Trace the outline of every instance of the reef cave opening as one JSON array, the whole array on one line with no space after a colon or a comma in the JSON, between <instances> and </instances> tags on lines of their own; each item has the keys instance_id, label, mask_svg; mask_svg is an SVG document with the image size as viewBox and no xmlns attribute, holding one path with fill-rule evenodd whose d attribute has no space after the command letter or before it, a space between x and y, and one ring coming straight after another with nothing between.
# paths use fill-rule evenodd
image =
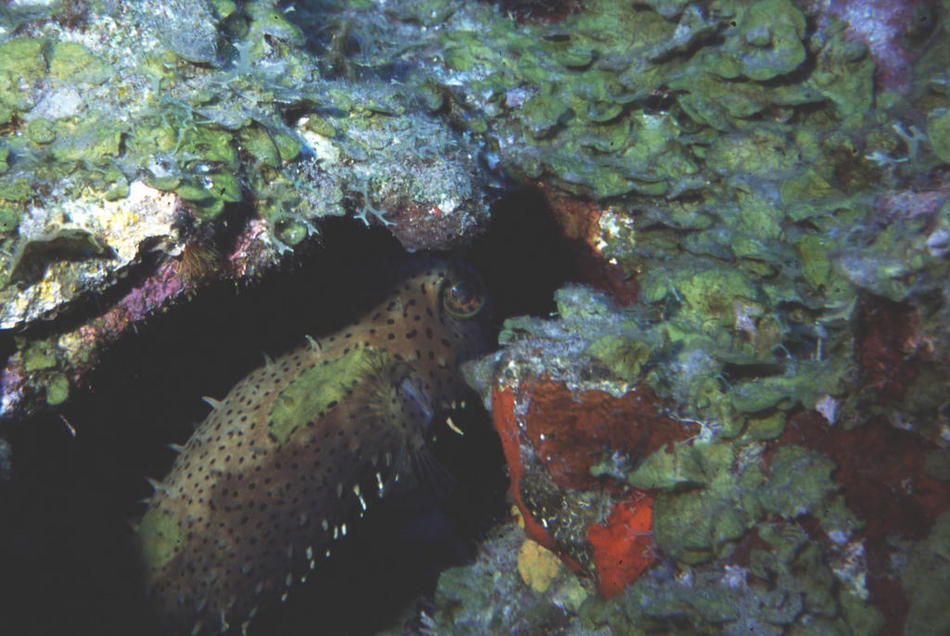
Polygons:
<instances>
[{"instance_id":1,"label":"reef cave opening","mask_svg":"<svg viewBox=\"0 0 950 636\"><path fill-rule=\"evenodd\" d=\"M327 220L319 236L288 264L244 288L227 281L209 284L190 300L177 302L109 349L88 380L90 389L76 392L65 405L24 421L3 423L0 435L13 446L13 477L0 485L0 558L6 583L0 623L7 634L107 633L161 634L143 597L131 528L145 510L141 501L152 493L145 476L162 478L175 458L167 443L183 443L208 411L200 396L222 397L244 374L262 364L263 354L278 355L300 344L305 334L328 334L361 314L384 294L388 273L412 259L450 257L469 263L484 277L493 308L493 340L505 317L527 314L545 316L554 310L552 292L576 275L572 252L537 191L518 189L495 203L491 227L469 245L449 255L407 255L387 231L348 220ZM440 570L470 561L487 530L507 513L504 493L507 483L500 443L475 393L465 409L452 415L466 436L444 435L435 450L443 465L451 467L453 488L445 497L405 496L381 505L352 531L305 585L295 585L286 604L262 611L251 626L251 634L366 634L400 623L410 625L420 614L411 602L432 592Z\"/></svg>"}]
</instances>

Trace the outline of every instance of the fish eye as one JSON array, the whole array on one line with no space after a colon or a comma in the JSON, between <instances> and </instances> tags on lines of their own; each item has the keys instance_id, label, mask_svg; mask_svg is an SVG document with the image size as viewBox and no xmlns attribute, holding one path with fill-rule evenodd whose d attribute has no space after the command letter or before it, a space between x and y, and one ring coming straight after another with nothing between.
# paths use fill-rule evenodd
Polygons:
<instances>
[{"instance_id":1,"label":"fish eye","mask_svg":"<svg viewBox=\"0 0 950 636\"><path fill-rule=\"evenodd\" d=\"M443 284L440 292L442 307L453 317L463 319L474 317L481 310L485 303L485 292L480 282L473 275L448 278Z\"/></svg>"}]
</instances>

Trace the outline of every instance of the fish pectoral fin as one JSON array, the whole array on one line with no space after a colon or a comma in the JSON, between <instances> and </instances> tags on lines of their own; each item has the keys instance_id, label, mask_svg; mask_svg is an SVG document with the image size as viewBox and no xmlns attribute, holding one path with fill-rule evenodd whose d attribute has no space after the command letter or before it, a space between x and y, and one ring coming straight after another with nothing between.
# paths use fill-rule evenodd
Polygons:
<instances>
[{"instance_id":1,"label":"fish pectoral fin","mask_svg":"<svg viewBox=\"0 0 950 636\"><path fill-rule=\"evenodd\" d=\"M368 429L372 422L383 423L390 432L384 437L390 440L390 448L382 449L384 455L392 456L393 465L390 479L400 491L420 490L439 499L444 498L454 487L454 480L447 468L436 458L431 449L432 429L435 422L436 411L422 379L412 373L408 365L393 364L384 360L388 364L380 364L368 375L364 385L364 400L362 409Z\"/></svg>"},{"instance_id":2,"label":"fish pectoral fin","mask_svg":"<svg viewBox=\"0 0 950 636\"><path fill-rule=\"evenodd\" d=\"M398 387L399 394L403 399L404 407L415 408L427 424L432 422L434 412L433 407L428 395L422 387L422 382L416 376L408 376L401 381Z\"/></svg>"},{"instance_id":3,"label":"fish pectoral fin","mask_svg":"<svg viewBox=\"0 0 950 636\"><path fill-rule=\"evenodd\" d=\"M411 475L419 488L425 491L438 501L446 499L456 487L456 480L444 463L437 458L430 447L427 445L410 451L410 458L412 465Z\"/></svg>"},{"instance_id":4,"label":"fish pectoral fin","mask_svg":"<svg viewBox=\"0 0 950 636\"><path fill-rule=\"evenodd\" d=\"M413 498L420 496L437 501L443 501L455 489L456 481L448 468L439 459L428 444L420 445L404 445L394 457L390 480L396 490L403 494L412 493Z\"/></svg>"}]
</instances>

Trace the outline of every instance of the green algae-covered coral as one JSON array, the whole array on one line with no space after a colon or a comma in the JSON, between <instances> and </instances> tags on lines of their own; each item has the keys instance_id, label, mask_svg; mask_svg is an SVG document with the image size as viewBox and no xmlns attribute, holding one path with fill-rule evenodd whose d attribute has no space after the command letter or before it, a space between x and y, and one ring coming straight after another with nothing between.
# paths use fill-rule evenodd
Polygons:
<instances>
[{"instance_id":1,"label":"green algae-covered coral","mask_svg":"<svg viewBox=\"0 0 950 636\"><path fill-rule=\"evenodd\" d=\"M720 57L709 60L711 68L718 74L729 79L740 73L752 80L763 81L792 72L805 61L806 51L803 42L805 35L806 22L803 13L789 0L760 0L742 9L736 19L737 25L734 35L727 40Z\"/></svg>"},{"instance_id":2,"label":"green algae-covered coral","mask_svg":"<svg viewBox=\"0 0 950 636\"><path fill-rule=\"evenodd\" d=\"M905 566L902 584L910 604L905 630L906 634L915 636L931 633L939 633L950 629L950 614L947 613L945 600L939 591L946 588L950 581L950 512L944 512L936 521L928 536L914 547L910 553L910 559Z\"/></svg>"}]
</instances>

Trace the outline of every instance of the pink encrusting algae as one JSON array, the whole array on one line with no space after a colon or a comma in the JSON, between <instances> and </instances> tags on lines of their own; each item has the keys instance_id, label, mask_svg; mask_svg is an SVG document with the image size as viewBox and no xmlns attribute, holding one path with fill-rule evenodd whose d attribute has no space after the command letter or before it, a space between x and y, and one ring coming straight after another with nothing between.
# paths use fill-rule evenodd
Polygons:
<instances>
[{"instance_id":1,"label":"pink encrusting algae","mask_svg":"<svg viewBox=\"0 0 950 636\"><path fill-rule=\"evenodd\" d=\"M908 45L909 31L924 26L919 23L925 20L928 3L924 0L818 0L814 4L817 11L829 13L848 23L847 33L855 40L862 42L868 47L877 66L877 84L879 88L903 93L909 91L911 80L909 69L917 55Z\"/></svg>"},{"instance_id":2,"label":"pink encrusting algae","mask_svg":"<svg viewBox=\"0 0 950 636\"><path fill-rule=\"evenodd\" d=\"M82 383L86 372L95 367L103 350L125 334L177 300L194 293L203 285L221 279L244 280L255 276L274 264L279 258L271 241L267 237L267 223L259 219L251 219L223 257L219 255L216 247L197 238L184 245L178 257L168 257L157 265L152 274L134 286L114 304L75 329L60 336L58 342L61 353L62 370L74 386ZM13 355L3 370L0 382L0 414L9 414L20 408L25 397L33 391L32 384L42 385L41 381L31 382L30 374L24 369L21 355Z\"/></svg>"}]
</instances>

